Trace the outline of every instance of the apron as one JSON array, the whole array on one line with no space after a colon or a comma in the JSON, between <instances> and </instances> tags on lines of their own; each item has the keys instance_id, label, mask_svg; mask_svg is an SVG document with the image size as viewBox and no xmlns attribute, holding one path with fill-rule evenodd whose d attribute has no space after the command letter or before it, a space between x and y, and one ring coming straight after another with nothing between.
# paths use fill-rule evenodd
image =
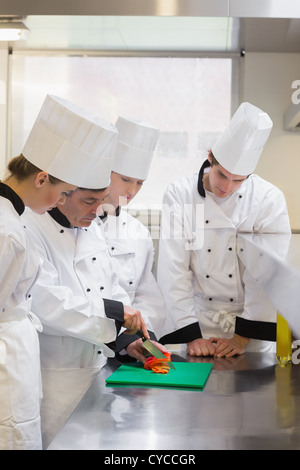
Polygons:
<instances>
[{"instance_id":1,"label":"apron","mask_svg":"<svg viewBox=\"0 0 300 470\"><path fill-rule=\"evenodd\" d=\"M41 441L40 420L41 381L38 331L42 330L41 324L36 316L30 311L31 301L29 300L14 308L10 309L0 314L0 385L1 389L0 404L0 449L9 450L38 450L42 448ZM33 384L40 384L37 388Z\"/></svg>"}]
</instances>

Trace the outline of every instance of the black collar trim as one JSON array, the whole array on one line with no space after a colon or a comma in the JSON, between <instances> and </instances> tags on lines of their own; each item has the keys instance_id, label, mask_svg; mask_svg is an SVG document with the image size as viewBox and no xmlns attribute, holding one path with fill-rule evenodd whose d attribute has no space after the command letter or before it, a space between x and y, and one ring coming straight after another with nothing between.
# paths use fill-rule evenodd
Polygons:
<instances>
[{"instance_id":1,"label":"black collar trim","mask_svg":"<svg viewBox=\"0 0 300 470\"><path fill-rule=\"evenodd\" d=\"M108 212L107 211L103 211L103 214L101 215L99 215L100 220L104 221L107 217L108 216Z\"/></svg>"},{"instance_id":2,"label":"black collar trim","mask_svg":"<svg viewBox=\"0 0 300 470\"><path fill-rule=\"evenodd\" d=\"M0 196L1 196L9 200L13 205L17 213L21 216L25 210L25 206L22 200L17 194L14 190L13 190L7 185L1 182L0 183Z\"/></svg>"},{"instance_id":3,"label":"black collar trim","mask_svg":"<svg viewBox=\"0 0 300 470\"><path fill-rule=\"evenodd\" d=\"M198 191L201 197L206 197L205 188L204 190L203 182L203 178L204 170L209 167L210 167L210 163L209 160L206 160L201 167L199 172L198 181Z\"/></svg>"},{"instance_id":4,"label":"black collar trim","mask_svg":"<svg viewBox=\"0 0 300 470\"><path fill-rule=\"evenodd\" d=\"M57 223L66 228L71 228L71 225L69 221L65 215L56 207L49 211L48 212L49 214Z\"/></svg>"},{"instance_id":5,"label":"black collar trim","mask_svg":"<svg viewBox=\"0 0 300 470\"><path fill-rule=\"evenodd\" d=\"M105 210L102 215L99 215L99 218L103 221L107 218L108 214L107 210L106 212ZM115 215L117 218L120 214L121 210L121 206L119 206L116 208Z\"/></svg>"}]
</instances>

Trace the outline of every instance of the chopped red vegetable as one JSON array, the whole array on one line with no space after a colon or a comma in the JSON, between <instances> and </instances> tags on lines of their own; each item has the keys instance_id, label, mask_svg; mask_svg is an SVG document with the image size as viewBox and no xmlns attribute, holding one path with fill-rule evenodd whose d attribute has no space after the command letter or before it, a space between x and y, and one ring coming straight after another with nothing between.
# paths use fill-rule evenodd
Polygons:
<instances>
[{"instance_id":1,"label":"chopped red vegetable","mask_svg":"<svg viewBox=\"0 0 300 470\"><path fill-rule=\"evenodd\" d=\"M144 369L151 370L156 373L160 373L165 374L169 372L170 368L170 367L167 362L170 362L171 353L164 353L165 357L165 360L164 358L158 359L153 356L149 356L146 360L144 365Z\"/></svg>"}]
</instances>

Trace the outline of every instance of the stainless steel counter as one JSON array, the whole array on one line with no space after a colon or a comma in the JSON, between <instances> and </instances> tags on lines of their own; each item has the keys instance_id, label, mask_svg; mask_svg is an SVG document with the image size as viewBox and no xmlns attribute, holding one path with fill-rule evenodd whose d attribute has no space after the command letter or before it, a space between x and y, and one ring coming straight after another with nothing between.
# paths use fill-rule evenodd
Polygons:
<instances>
[{"instance_id":1,"label":"stainless steel counter","mask_svg":"<svg viewBox=\"0 0 300 470\"><path fill-rule=\"evenodd\" d=\"M300 366L292 365L282 368L276 365L276 358L271 354L248 353L233 358L207 359L186 357L183 349L177 352L184 359L200 362L213 361L213 369L203 391L192 391L154 388L113 388L105 386L105 378L115 370L118 365L113 360L101 371L82 400L65 425L52 442L48 450L131 450L171 450L176 451L210 449L300 449ZM179 359L176 353L172 360Z\"/></svg>"},{"instance_id":2,"label":"stainless steel counter","mask_svg":"<svg viewBox=\"0 0 300 470\"><path fill-rule=\"evenodd\" d=\"M229 359L206 359L186 357L184 344L177 351L177 357L198 362L213 361L213 369L203 392L166 389L144 388L109 388L105 386L105 378L115 370L118 365L112 361L101 371L68 421L49 446L49 450L59 449L146 450L251 449L300 449L300 364L300 352L295 351L294 364L282 369L276 365L276 357L270 354L249 353ZM300 303L300 234L291 236L279 235L238 234L237 254L255 282L260 286L276 308L286 317L293 331L295 339L300 339L299 307Z\"/></svg>"}]
</instances>

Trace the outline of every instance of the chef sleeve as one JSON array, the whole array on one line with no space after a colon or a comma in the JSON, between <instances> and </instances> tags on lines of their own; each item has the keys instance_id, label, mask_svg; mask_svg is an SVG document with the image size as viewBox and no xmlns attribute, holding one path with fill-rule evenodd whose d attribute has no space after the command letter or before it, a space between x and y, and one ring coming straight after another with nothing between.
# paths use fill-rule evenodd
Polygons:
<instances>
[{"instance_id":1,"label":"chef sleeve","mask_svg":"<svg viewBox=\"0 0 300 470\"><path fill-rule=\"evenodd\" d=\"M265 193L260 206L257 217L254 223L254 232L263 233L291 233L291 230L288 212L285 198L283 193L278 188L271 184L269 188Z\"/></svg>"},{"instance_id":2,"label":"chef sleeve","mask_svg":"<svg viewBox=\"0 0 300 470\"><path fill-rule=\"evenodd\" d=\"M4 310L8 299L13 295L19 282L20 274L23 265L24 265L26 258L26 250L19 242L12 237L0 233L0 284L1 288L0 295L0 312Z\"/></svg>"},{"instance_id":3,"label":"chef sleeve","mask_svg":"<svg viewBox=\"0 0 300 470\"><path fill-rule=\"evenodd\" d=\"M244 308L241 317L236 317L235 333L243 337L259 340L272 341L276 341L276 332L277 310L261 287L260 283L254 278L252 276L246 268L243 276L243 280L245 288L245 295Z\"/></svg>"},{"instance_id":4,"label":"chef sleeve","mask_svg":"<svg viewBox=\"0 0 300 470\"><path fill-rule=\"evenodd\" d=\"M32 310L40 319L43 325L45 334L64 336L69 336L89 342L96 345L100 345L113 341L117 335L115 320L106 317L105 306L104 300L95 302L92 296L77 296L69 287L59 285L59 280L55 267L47 260L43 258L43 266L40 273L31 289L30 294L32 298Z\"/></svg>"}]
</instances>

